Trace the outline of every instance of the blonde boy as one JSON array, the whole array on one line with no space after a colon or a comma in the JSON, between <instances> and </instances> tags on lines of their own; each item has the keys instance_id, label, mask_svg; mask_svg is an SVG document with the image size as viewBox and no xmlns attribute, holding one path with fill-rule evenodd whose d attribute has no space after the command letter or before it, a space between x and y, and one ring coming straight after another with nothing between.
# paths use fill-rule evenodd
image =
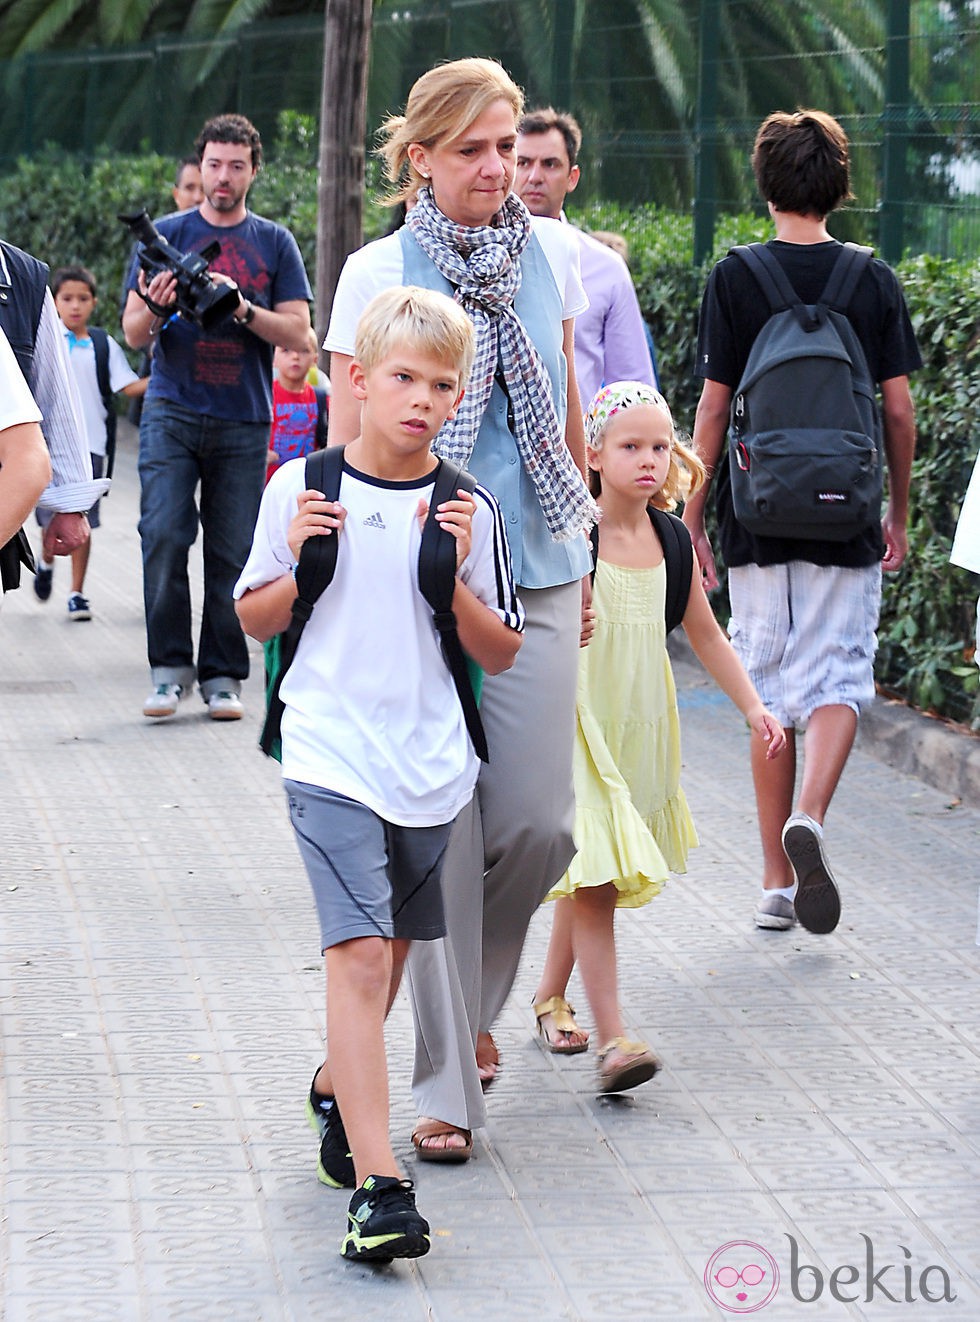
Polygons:
<instances>
[{"instance_id":1,"label":"blonde boy","mask_svg":"<svg viewBox=\"0 0 980 1322\"><path fill-rule=\"evenodd\" d=\"M315 1074L307 1109L321 1136L318 1178L335 1187L354 1187L341 1252L347 1258L381 1261L428 1252L429 1226L416 1210L412 1182L403 1179L390 1145L388 1087L383 1030L411 939L434 939L445 934L439 872L452 821L474 792L478 763L416 574L422 526L439 463L429 448L443 423L455 415L473 356L473 332L467 315L443 294L409 287L390 289L370 302L359 322L349 384L361 407L361 432L346 448L339 502L304 488L305 464L290 460L275 473L262 500L251 553L234 593L244 630L262 641L287 627L296 590L293 571L308 537L340 536L336 574L312 613L283 686L282 765L291 818L317 904L326 963L328 1059ZM520 645L523 613L514 589L507 546L494 497L480 487L440 506L436 517L457 541L457 580L453 604L461 645L490 674L509 669Z\"/></svg>"}]
</instances>

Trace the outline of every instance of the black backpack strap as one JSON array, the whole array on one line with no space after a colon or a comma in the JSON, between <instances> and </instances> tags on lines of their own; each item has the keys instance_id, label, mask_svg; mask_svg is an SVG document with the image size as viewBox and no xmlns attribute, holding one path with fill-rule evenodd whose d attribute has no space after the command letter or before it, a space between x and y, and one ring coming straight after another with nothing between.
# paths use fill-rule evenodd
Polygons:
<instances>
[{"instance_id":1,"label":"black backpack strap","mask_svg":"<svg viewBox=\"0 0 980 1322\"><path fill-rule=\"evenodd\" d=\"M683 621L689 596L693 570L693 547L689 530L677 516L648 505L647 510L664 553L666 576L665 621L667 635ZM594 582L599 545L598 525L593 525L590 534L592 553L591 577Z\"/></svg>"},{"instance_id":2,"label":"black backpack strap","mask_svg":"<svg viewBox=\"0 0 980 1322\"><path fill-rule=\"evenodd\" d=\"M648 505L648 512L664 551L666 574L665 622L667 634L671 633L683 620L689 597L693 571L693 547L689 531L679 517Z\"/></svg>"},{"instance_id":3,"label":"black backpack strap","mask_svg":"<svg viewBox=\"0 0 980 1322\"><path fill-rule=\"evenodd\" d=\"M268 696L267 712L259 742L260 749L268 756L274 756L274 750L279 741L284 704L280 694L282 680L293 661L300 638L319 598L332 580L336 567L339 536L334 532L327 536L310 537L303 543L296 571L297 596L291 607L291 619L286 631L281 635L280 662L277 674ZM321 490L329 502L339 498L344 449L341 445L314 452L307 456L305 466L306 489Z\"/></svg>"},{"instance_id":4,"label":"black backpack strap","mask_svg":"<svg viewBox=\"0 0 980 1322\"><path fill-rule=\"evenodd\" d=\"M317 450L326 448L327 442L329 403L326 387L313 385L317 411L314 445Z\"/></svg>"},{"instance_id":5,"label":"black backpack strap","mask_svg":"<svg viewBox=\"0 0 980 1322\"><path fill-rule=\"evenodd\" d=\"M821 298L821 303L840 312L845 312L858 285L874 254L871 248L848 242L843 244L837 258Z\"/></svg>"},{"instance_id":6,"label":"black backpack strap","mask_svg":"<svg viewBox=\"0 0 980 1322\"><path fill-rule=\"evenodd\" d=\"M432 610L443 654L453 680L463 711L466 727L475 751L482 762L489 761L485 734L467 666L466 657L458 636L452 603L456 579L456 539L437 522L435 515L440 504L453 498L460 488L471 491L476 487L475 478L443 458L438 469L421 540L418 571L420 591Z\"/></svg>"},{"instance_id":7,"label":"black backpack strap","mask_svg":"<svg viewBox=\"0 0 980 1322\"><path fill-rule=\"evenodd\" d=\"M599 530L598 523L593 523L591 527L589 535L591 550L591 556L592 562L590 574L590 580L594 585L599 549Z\"/></svg>"},{"instance_id":8,"label":"black backpack strap","mask_svg":"<svg viewBox=\"0 0 980 1322\"><path fill-rule=\"evenodd\" d=\"M812 313L801 301L777 258L766 244L753 243L748 245L736 245L729 250L730 254L741 260L755 278L769 305L771 315L791 309L804 330L814 330L821 320L820 315Z\"/></svg>"},{"instance_id":9,"label":"black backpack strap","mask_svg":"<svg viewBox=\"0 0 980 1322\"><path fill-rule=\"evenodd\" d=\"M105 476L111 477L113 472L116 446L117 416L110 378L108 333L104 330L94 326L89 328L89 334L93 344L97 383L101 399L106 412L106 463Z\"/></svg>"}]
</instances>

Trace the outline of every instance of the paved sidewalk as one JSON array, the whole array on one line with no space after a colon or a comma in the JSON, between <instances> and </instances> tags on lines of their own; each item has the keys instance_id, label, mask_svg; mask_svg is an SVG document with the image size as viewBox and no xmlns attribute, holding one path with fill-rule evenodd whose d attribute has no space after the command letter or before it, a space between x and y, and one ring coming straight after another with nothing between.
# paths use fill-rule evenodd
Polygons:
<instances>
[{"instance_id":1,"label":"paved sidewalk","mask_svg":"<svg viewBox=\"0 0 980 1322\"><path fill-rule=\"evenodd\" d=\"M379 1270L345 1264L337 1253L347 1199L315 1181L316 1141L303 1122L303 1097L319 1057L323 983L315 917L272 766L256 751L261 685L247 684L244 722L210 723L195 696L173 721L155 725L139 715L146 691L133 440L124 428L117 481L93 544L90 624L66 620L67 565L58 563L53 600L41 607L29 587L7 598L0 616L0 1045L2 1049L2 1274L6 1322L320 1322L331 1319L467 1322L471 1319L715 1319L755 1310L782 1275L763 1318L980 1318L980 952L975 945L980 814L858 752L852 758L827 835L844 897L843 925L830 937L757 931L751 924L758 860L745 735L740 719L698 671L679 665L687 788L703 840L687 877L674 880L653 904L620 917L622 989L630 1025L664 1055L666 1070L632 1095L600 1102L591 1089L592 1053L563 1061L543 1054L532 1038L529 1002L547 940L548 912L536 917L515 994L499 1025L504 1066L474 1160L462 1168L417 1165L410 1148L410 1018L402 1000L390 1018L394 1139L435 1233L429 1257ZM709 1257L736 1240L714 1266L765 1267L761 1285L711 1286L728 1311L713 1303L703 1279Z\"/></svg>"}]
</instances>

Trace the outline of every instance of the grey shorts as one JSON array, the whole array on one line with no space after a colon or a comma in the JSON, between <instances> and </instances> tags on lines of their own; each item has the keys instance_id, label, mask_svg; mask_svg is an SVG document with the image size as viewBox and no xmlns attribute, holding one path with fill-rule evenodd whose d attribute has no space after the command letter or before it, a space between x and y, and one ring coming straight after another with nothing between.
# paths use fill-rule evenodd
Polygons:
<instances>
[{"instance_id":1,"label":"grey shorts","mask_svg":"<svg viewBox=\"0 0 980 1322\"><path fill-rule=\"evenodd\" d=\"M452 822L430 827L394 826L357 801L313 785L284 780L290 817L314 895L321 928L321 951L358 937L375 936L413 940L433 940L445 935L440 873Z\"/></svg>"}]
</instances>

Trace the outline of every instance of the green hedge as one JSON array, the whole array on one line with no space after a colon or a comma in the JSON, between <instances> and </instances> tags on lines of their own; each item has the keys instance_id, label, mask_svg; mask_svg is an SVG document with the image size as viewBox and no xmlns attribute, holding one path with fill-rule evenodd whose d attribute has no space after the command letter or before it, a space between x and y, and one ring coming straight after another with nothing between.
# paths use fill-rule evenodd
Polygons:
<instances>
[{"instance_id":1,"label":"green hedge","mask_svg":"<svg viewBox=\"0 0 980 1322\"><path fill-rule=\"evenodd\" d=\"M880 684L920 707L980 727L977 667L972 662L977 579L947 563L952 534L980 440L976 421L980 402L980 263L962 264L924 256L908 260L898 267L926 365L913 381L920 439L913 472L908 561L899 574L886 576L877 670ZM100 284L100 322L117 331L118 303L131 240L115 213L144 203L153 215L168 211L174 161L149 154L84 163L55 151L20 165L0 185L0 234L56 265L79 261L92 268ZM691 218L650 208L595 206L571 216L588 228L620 231L627 239L641 304L654 332L662 385L680 426L691 429L700 388L693 371L698 306L707 268L694 267ZM280 121L280 135L250 196L255 209L287 224L295 234L311 274L315 267L315 141L307 119L287 114ZM722 216L717 227L714 261L733 243L767 237L771 231L764 216ZM389 218L384 208L371 204L365 226L370 237L382 232ZM854 217L844 217L837 232L856 238ZM723 593L717 607L724 619Z\"/></svg>"}]
</instances>

